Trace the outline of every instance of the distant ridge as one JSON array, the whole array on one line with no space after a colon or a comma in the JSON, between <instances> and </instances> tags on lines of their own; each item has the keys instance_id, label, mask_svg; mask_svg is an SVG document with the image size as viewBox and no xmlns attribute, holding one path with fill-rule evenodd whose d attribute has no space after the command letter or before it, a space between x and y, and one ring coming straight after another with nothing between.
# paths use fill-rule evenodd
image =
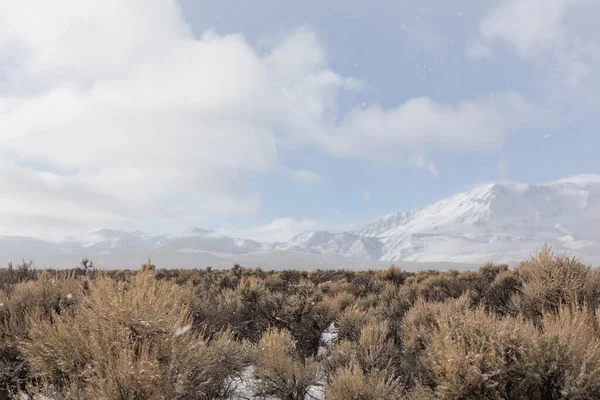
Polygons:
<instances>
[{"instance_id":1,"label":"distant ridge","mask_svg":"<svg viewBox=\"0 0 600 400\"><path fill-rule=\"evenodd\" d=\"M70 241L55 243L25 237L11 236L0 237L0 260L20 260L21 256L47 265L67 266L82 257L105 260L106 265L135 267L149 255L184 266L229 265L235 262L248 263L254 266L282 264L281 268L304 268L298 264L304 262L306 268L363 267L380 267L395 263L451 263L455 266L481 264L489 261L511 263L520 261L536 249L547 243L556 250L565 250L590 262L600 262L600 175L580 175L535 185L510 182L484 184L418 209L386 215L356 231L346 232L306 231L283 243L262 243L248 239L227 237L211 230L197 228L182 236L148 235L138 231L132 232L104 229L93 232L89 243Z\"/></svg>"}]
</instances>

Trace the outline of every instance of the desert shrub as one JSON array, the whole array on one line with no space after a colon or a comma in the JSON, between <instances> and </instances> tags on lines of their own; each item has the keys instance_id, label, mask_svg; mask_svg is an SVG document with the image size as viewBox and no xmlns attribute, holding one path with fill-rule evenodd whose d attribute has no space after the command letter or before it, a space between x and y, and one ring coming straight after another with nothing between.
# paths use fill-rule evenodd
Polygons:
<instances>
[{"instance_id":1,"label":"desert shrub","mask_svg":"<svg viewBox=\"0 0 600 400\"><path fill-rule=\"evenodd\" d=\"M353 305L345 309L339 316L337 320L338 334L338 339L346 339L351 341L355 341L359 339L362 328L369 323L374 321L375 316L373 311L363 311L356 306Z\"/></svg>"},{"instance_id":2,"label":"desert shrub","mask_svg":"<svg viewBox=\"0 0 600 400\"><path fill-rule=\"evenodd\" d=\"M482 303L488 312L501 316L510 315L514 315L518 312L518 308L512 299L520 292L522 285L520 277L512 271L507 270L498 274L483 294Z\"/></svg>"},{"instance_id":3,"label":"desert shrub","mask_svg":"<svg viewBox=\"0 0 600 400\"><path fill-rule=\"evenodd\" d=\"M139 270L75 273L61 269L17 275L15 268L0 270L0 398L6 398L10 391L26 390L30 398L44 396L55 399L107 398L150 399L222 399L231 397L234 387L254 364L256 396L286 399L309 398L324 384L327 398L369 399L394 397L413 400L501 398L528 399L577 399L600 398L599 333L596 312L600 298L600 272L570 257L543 249L512 271L503 265L488 264L475 271L424 271L409 274L393 266L383 271L265 271L237 266L228 270L158 270L149 262ZM333 322L338 330L338 338L326 352L318 353L323 331Z\"/></svg>"},{"instance_id":4,"label":"desert shrub","mask_svg":"<svg viewBox=\"0 0 600 400\"><path fill-rule=\"evenodd\" d=\"M33 261L28 262L23 259L21 263L15 266L9 261L7 268L0 268L0 291L7 293L11 290L14 285L34 279L37 277L37 273L33 266Z\"/></svg>"},{"instance_id":5,"label":"desert shrub","mask_svg":"<svg viewBox=\"0 0 600 400\"><path fill-rule=\"evenodd\" d=\"M324 294L309 281L304 279L293 285L288 285L283 292L271 292L263 280L253 277L243 277L236 289L217 292L210 290L197 290L192 308L196 326L203 327L209 332L215 332L226 328L232 330L238 338L257 342L266 330L271 326L291 332L296 340L297 350L304 356L315 355L318 350L322 333L334 319L337 312L335 305L329 302L322 302Z\"/></svg>"},{"instance_id":6,"label":"desert shrub","mask_svg":"<svg viewBox=\"0 0 600 400\"><path fill-rule=\"evenodd\" d=\"M321 301L324 296L310 281L303 279L298 283L289 287L286 293L273 293L271 297L276 307L261 311L274 327L285 330L291 333L296 343L296 348L301 356L306 357L316 355L320 344L322 332L328 327L335 317L336 311L330 304Z\"/></svg>"},{"instance_id":7,"label":"desert shrub","mask_svg":"<svg viewBox=\"0 0 600 400\"><path fill-rule=\"evenodd\" d=\"M331 354L329 358L323 361L323 366L328 382L339 372L354 363L366 374L375 373L383 377L395 378L397 374L397 369L399 354L393 340L390 336L387 320L382 322L370 323L362 328L358 341L341 340L333 345Z\"/></svg>"},{"instance_id":8,"label":"desert shrub","mask_svg":"<svg viewBox=\"0 0 600 400\"><path fill-rule=\"evenodd\" d=\"M89 294L82 299L76 313L54 315L51 321L32 317L29 336L21 345L22 352L34 372L33 376L68 391L75 387L84 398L129 398L133 399L176 398L209 398L227 391L229 379L240 371L247 361L247 346L234 341L228 332L216 337L208 343L200 333L190 330L191 324L189 313L190 288L155 279L150 268L138 274L130 284L103 278L96 279L89 284Z\"/></svg>"},{"instance_id":9,"label":"desert shrub","mask_svg":"<svg viewBox=\"0 0 600 400\"><path fill-rule=\"evenodd\" d=\"M446 273L429 276L418 284L418 295L428 301L435 301L440 302L448 299L460 297L466 290L464 283L457 279L456 274L452 272L446 272Z\"/></svg>"},{"instance_id":10,"label":"desert shrub","mask_svg":"<svg viewBox=\"0 0 600 400\"><path fill-rule=\"evenodd\" d=\"M403 385L409 389L417 385L421 385L427 388L434 385L434 379L429 360L426 355L426 351L431 344L433 334L439 327L439 318L440 314L451 315L459 315L470 306L468 296L463 296L457 299L452 299L442 303L435 303L427 302L422 298L418 298L410 309L406 313L402 321L402 354L399 367Z\"/></svg>"},{"instance_id":11,"label":"desert shrub","mask_svg":"<svg viewBox=\"0 0 600 400\"><path fill-rule=\"evenodd\" d=\"M195 326L206 331L210 335L225 329L231 330L237 338L257 342L269 326L270 322L268 318L274 313L275 304L271 294L261 280L250 277L241 278L239 285L233 289L220 289L214 286L196 288L192 304L192 312Z\"/></svg>"},{"instance_id":12,"label":"desert shrub","mask_svg":"<svg viewBox=\"0 0 600 400\"><path fill-rule=\"evenodd\" d=\"M563 306L555 313L545 312L543 316L543 334L537 337L532 356L532 362L534 366L532 373L538 379L539 399L585 399L600 398L600 338L597 331L594 327L591 314L587 309L573 309Z\"/></svg>"},{"instance_id":13,"label":"desert shrub","mask_svg":"<svg viewBox=\"0 0 600 400\"><path fill-rule=\"evenodd\" d=\"M402 285L406 281L408 274L400 269L397 265L391 265L382 275L383 280L390 282L398 286Z\"/></svg>"},{"instance_id":14,"label":"desert shrub","mask_svg":"<svg viewBox=\"0 0 600 400\"><path fill-rule=\"evenodd\" d=\"M46 320L51 320L53 315L75 310L77 304L83 296L83 289L82 282L69 275L63 278L54 278L44 271L37 280L30 280L17 284L9 294L0 294L0 322L3 328L1 334L16 338L22 338L26 336L28 331L28 316L34 316Z\"/></svg>"},{"instance_id":15,"label":"desert shrub","mask_svg":"<svg viewBox=\"0 0 600 400\"><path fill-rule=\"evenodd\" d=\"M383 285L383 283L378 277L375 271L370 270L368 271L362 271L358 272L353 276L349 280L351 293L360 298L365 297L370 294L375 294L379 293Z\"/></svg>"},{"instance_id":16,"label":"desert shrub","mask_svg":"<svg viewBox=\"0 0 600 400\"><path fill-rule=\"evenodd\" d=\"M600 397L600 339L593 325L592 316L588 310L562 306L557 311L543 311L543 330L538 329L531 321L521 316L500 318L489 314L481 307L475 310L466 309L461 312L437 313L434 331L424 352L434 380L428 385L438 399L506 399L587 399ZM426 392L421 388L416 391Z\"/></svg>"},{"instance_id":17,"label":"desert shrub","mask_svg":"<svg viewBox=\"0 0 600 400\"><path fill-rule=\"evenodd\" d=\"M521 263L516 270L523 282L521 305L523 314L539 319L543 310L556 312L562 304L569 304L578 305L584 302L597 302L597 297L590 299L590 295L597 296L594 292L588 293L589 284L588 279L594 279L597 283L597 275L593 274L591 268L580 262L577 258L569 256L565 253L555 253L547 246L535 253L527 260Z\"/></svg>"},{"instance_id":18,"label":"desert shrub","mask_svg":"<svg viewBox=\"0 0 600 400\"><path fill-rule=\"evenodd\" d=\"M312 357L302 361L297 355L294 341L291 334L284 330L273 329L266 332L258 343L255 362L255 392L257 396L275 396L282 400L304 400L312 386L318 383L320 377L319 366Z\"/></svg>"},{"instance_id":19,"label":"desert shrub","mask_svg":"<svg viewBox=\"0 0 600 400\"><path fill-rule=\"evenodd\" d=\"M352 363L344 369L333 375L327 384L325 391L325 398L329 400L371 400L388 399L392 400L401 398L400 394L398 381L391 378L387 378L381 374L373 372L365 373L356 363Z\"/></svg>"},{"instance_id":20,"label":"desert shrub","mask_svg":"<svg viewBox=\"0 0 600 400\"><path fill-rule=\"evenodd\" d=\"M24 386L29 373L28 367L23 359L17 346L11 343L6 343L0 346L0 398L4 399L9 397L10 392L13 392Z\"/></svg>"},{"instance_id":21,"label":"desert shrub","mask_svg":"<svg viewBox=\"0 0 600 400\"><path fill-rule=\"evenodd\" d=\"M140 267L140 271L145 272L155 271L156 269L156 267L152 262L150 258L148 258L147 262L141 265Z\"/></svg>"},{"instance_id":22,"label":"desert shrub","mask_svg":"<svg viewBox=\"0 0 600 400\"><path fill-rule=\"evenodd\" d=\"M380 294L372 293L367 294L366 296L358 297L354 304L360 309L364 311L375 309L379 305L380 299Z\"/></svg>"},{"instance_id":23,"label":"desert shrub","mask_svg":"<svg viewBox=\"0 0 600 400\"><path fill-rule=\"evenodd\" d=\"M333 297L328 296L329 299L330 297L334 306L332 308L336 309L341 312L342 312L355 303L356 297L350 293L345 291L341 291Z\"/></svg>"},{"instance_id":24,"label":"desert shrub","mask_svg":"<svg viewBox=\"0 0 600 400\"><path fill-rule=\"evenodd\" d=\"M474 305L479 304L499 274L504 273L508 271L508 266L489 263L481 267L476 271L464 271L456 276L457 280L463 288L463 293L467 291Z\"/></svg>"},{"instance_id":25,"label":"desert shrub","mask_svg":"<svg viewBox=\"0 0 600 400\"><path fill-rule=\"evenodd\" d=\"M396 285L388 283L383 290L380 296L379 304L376 310L377 318L388 321L390 334L398 344L401 340L402 324L402 319L412 305L412 296L407 287L397 287Z\"/></svg>"},{"instance_id":26,"label":"desert shrub","mask_svg":"<svg viewBox=\"0 0 600 400\"><path fill-rule=\"evenodd\" d=\"M491 282L495 280L498 275L509 270L509 266L505 264L501 264L487 263L479 268L478 272L483 278L487 282Z\"/></svg>"},{"instance_id":27,"label":"desert shrub","mask_svg":"<svg viewBox=\"0 0 600 400\"><path fill-rule=\"evenodd\" d=\"M464 313L440 314L437 319L438 327L433 334L426 353L435 381L436 396L441 399L527 399L535 393L536 384L529 372L529 365L533 340L539 332L532 324L520 318L511 318L499 319L488 314L481 308L474 310L465 310Z\"/></svg>"},{"instance_id":28,"label":"desert shrub","mask_svg":"<svg viewBox=\"0 0 600 400\"><path fill-rule=\"evenodd\" d=\"M29 336L30 322L31 316L41 320L52 321L54 315L73 313L83 294L83 289L80 281L74 279L72 275L55 279L45 272L40 274L39 280L26 280L13 286L9 293L0 293L0 398L6 396L8 390L15 390L25 384L29 371L29 365L23 357L18 344Z\"/></svg>"}]
</instances>

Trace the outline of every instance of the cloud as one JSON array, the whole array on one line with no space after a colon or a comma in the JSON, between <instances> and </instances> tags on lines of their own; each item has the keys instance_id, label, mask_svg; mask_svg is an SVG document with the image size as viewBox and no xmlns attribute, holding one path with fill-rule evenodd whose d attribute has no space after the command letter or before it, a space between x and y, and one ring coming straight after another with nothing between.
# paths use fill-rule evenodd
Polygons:
<instances>
[{"instance_id":1,"label":"cloud","mask_svg":"<svg viewBox=\"0 0 600 400\"><path fill-rule=\"evenodd\" d=\"M600 7L597 2L578 0L503 0L499 6L491 10L480 22L479 26L482 37L490 43L499 42L512 46L520 57L530 60L547 70L549 65L561 76L564 84L569 88L577 87L592 75L592 71L600 62L600 50L594 40L600 32L596 29L592 32L583 28L587 16L599 15ZM484 47L474 47L468 50L472 55L486 56L485 44Z\"/></svg>"},{"instance_id":2,"label":"cloud","mask_svg":"<svg viewBox=\"0 0 600 400\"><path fill-rule=\"evenodd\" d=\"M551 48L561 41L564 34L563 18L569 6L577 3L572 0L504 0L497 8L493 10L481 21L480 28L481 32L486 39L501 39L514 46L521 55L526 55L530 53Z\"/></svg>"},{"instance_id":3,"label":"cloud","mask_svg":"<svg viewBox=\"0 0 600 400\"><path fill-rule=\"evenodd\" d=\"M371 198L371 193L369 192L364 192L363 195L363 200L365 201L369 201Z\"/></svg>"},{"instance_id":4,"label":"cloud","mask_svg":"<svg viewBox=\"0 0 600 400\"><path fill-rule=\"evenodd\" d=\"M306 169L295 169L283 167L279 169L281 174L296 182L306 184L323 182L322 176L318 174L313 171Z\"/></svg>"},{"instance_id":5,"label":"cloud","mask_svg":"<svg viewBox=\"0 0 600 400\"><path fill-rule=\"evenodd\" d=\"M217 233L225 236L256 240L256 241L268 243L279 242L284 242L301 233L307 231L326 229L326 225L315 220L307 219L281 218L264 225L257 226L244 229L228 228L219 229Z\"/></svg>"},{"instance_id":6,"label":"cloud","mask_svg":"<svg viewBox=\"0 0 600 400\"><path fill-rule=\"evenodd\" d=\"M3 194L1 202L5 222L0 233L33 232L37 236L69 234L105 226L121 229L137 229L147 226L163 229L204 224L209 218L253 216L261 211L260 189L248 186L251 178L284 172L293 180L318 183L320 176L306 168L290 169L280 157L280 148L315 148L337 157L353 157L418 165L436 174L432 162L419 163L415 160L428 149L479 150L498 149L526 109L525 100L510 92L448 105L426 97L413 98L395 107L357 107L347 115L340 113L340 97L347 91L360 90L365 84L357 79L340 75L328 66L326 50L310 27L290 32L264 51L258 51L240 34L219 34L210 30L197 37L184 20L176 1L155 0L105 1L92 5L71 0L0 2L0 161Z\"/></svg>"},{"instance_id":7,"label":"cloud","mask_svg":"<svg viewBox=\"0 0 600 400\"><path fill-rule=\"evenodd\" d=\"M416 165L431 170L431 165L423 161L420 154L424 150L496 150L501 148L506 137L510 132L526 125L535 113L535 108L516 92L505 92L491 95L453 105L439 103L427 97L413 98L399 106L389 109L376 106L361 109L356 108L345 117L340 126L333 128L329 135L325 135L320 138L321 144L330 151L341 156L357 156L372 159L391 161L398 160L399 155L404 154L406 158L413 159Z\"/></svg>"}]
</instances>

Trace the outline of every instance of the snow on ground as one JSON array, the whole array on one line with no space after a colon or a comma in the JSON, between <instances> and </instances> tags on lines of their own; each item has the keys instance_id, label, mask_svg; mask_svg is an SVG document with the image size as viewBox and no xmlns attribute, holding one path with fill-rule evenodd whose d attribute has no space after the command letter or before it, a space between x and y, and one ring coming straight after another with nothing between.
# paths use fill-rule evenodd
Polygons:
<instances>
[{"instance_id":1,"label":"snow on ground","mask_svg":"<svg viewBox=\"0 0 600 400\"><path fill-rule=\"evenodd\" d=\"M325 355L329 353L331 349L332 344L337 340L338 334L338 328L336 327L333 321L328 328L322 333L321 338L322 345L319 349L318 355Z\"/></svg>"},{"instance_id":2,"label":"snow on ground","mask_svg":"<svg viewBox=\"0 0 600 400\"><path fill-rule=\"evenodd\" d=\"M251 365L242 370L241 378L235 378L232 382L232 386L236 388L235 393L226 400L242 400L257 399L254 395L253 386L256 381L254 378L254 367ZM306 400L323 400L324 396L323 385L315 385L310 388ZM276 397L268 397L264 400L280 400Z\"/></svg>"},{"instance_id":3,"label":"snow on ground","mask_svg":"<svg viewBox=\"0 0 600 400\"><path fill-rule=\"evenodd\" d=\"M256 381L254 378L254 368L251 364L243 370L240 377L234 378L231 383L236 389L233 395L228 398L228 400L244 400L255 399L254 394L253 387ZM319 355L324 356L328 355L331 349L332 344L337 340L338 334L338 329L333 321L326 330L321 334L321 341L322 345L319 349ZM320 383L311 387L305 400L320 400L324 399L324 382L320 382ZM270 397L265 400L279 400L277 397Z\"/></svg>"}]
</instances>

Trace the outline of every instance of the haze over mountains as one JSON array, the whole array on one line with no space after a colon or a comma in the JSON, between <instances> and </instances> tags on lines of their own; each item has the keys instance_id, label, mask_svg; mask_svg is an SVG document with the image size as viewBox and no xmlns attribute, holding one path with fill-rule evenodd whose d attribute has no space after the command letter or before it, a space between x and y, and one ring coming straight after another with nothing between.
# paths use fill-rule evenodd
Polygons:
<instances>
[{"instance_id":1,"label":"haze over mountains","mask_svg":"<svg viewBox=\"0 0 600 400\"><path fill-rule=\"evenodd\" d=\"M53 243L30 238L8 236L0 237L0 257L1 261L31 259L39 266L71 267L85 256L106 268L125 267L136 268L148 255L162 267L227 267L235 263L266 268L351 268L383 267L395 263L413 268L430 267L429 263L452 266L480 264L490 261L512 263L520 261L534 250L547 243L557 250L566 250L590 262L600 262L600 175L582 175L544 184L495 183L482 185L419 209L387 215L354 232L307 231L283 243L262 243L249 239L225 237L212 230L195 229L185 236L152 236L139 232L126 232L104 229L94 232L95 239L89 243L69 242Z\"/></svg>"}]
</instances>

